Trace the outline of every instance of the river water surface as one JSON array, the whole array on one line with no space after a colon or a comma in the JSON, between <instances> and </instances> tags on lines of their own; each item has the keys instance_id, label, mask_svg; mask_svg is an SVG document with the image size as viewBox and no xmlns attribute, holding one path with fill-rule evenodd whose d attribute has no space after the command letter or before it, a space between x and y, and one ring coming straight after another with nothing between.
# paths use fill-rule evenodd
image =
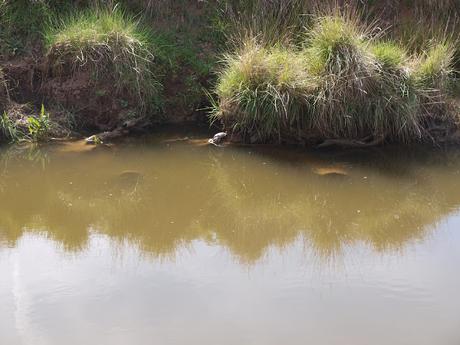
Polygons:
<instances>
[{"instance_id":1,"label":"river water surface","mask_svg":"<svg viewBox=\"0 0 460 345\"><path fill-rule=\"evenodd\" d=\"M0 153L0 345L146 344L173 345L460 345L460 151L391 148L359 152L309 152L304 150L245 147L216 147L203 145L201 140L169 140L178 136L174 133L91 150L80 143L55 144L37 148L3 148Z\"/></svg>"}]
</instances>

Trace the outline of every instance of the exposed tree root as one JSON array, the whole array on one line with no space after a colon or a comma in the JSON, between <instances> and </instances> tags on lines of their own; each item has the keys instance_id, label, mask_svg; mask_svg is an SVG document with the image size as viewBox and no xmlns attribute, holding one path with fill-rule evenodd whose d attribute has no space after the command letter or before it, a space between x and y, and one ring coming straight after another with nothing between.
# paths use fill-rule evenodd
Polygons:
<instances>
[{"instance_id":1,"label":"exposed tree root","mask_svg":"<svg viewBox=\"0 0 460 345\"><path fill-rule=\"evenodd\" d=\"M111 131L107 131L96 134L89 137L85 139L87 144L91 144L93 145L103 143L109 141L126 136L134 131L142 131L151 124L146 118L137 118L139 119L130 120L125 122Z\"/></svg>"}]
</instances>

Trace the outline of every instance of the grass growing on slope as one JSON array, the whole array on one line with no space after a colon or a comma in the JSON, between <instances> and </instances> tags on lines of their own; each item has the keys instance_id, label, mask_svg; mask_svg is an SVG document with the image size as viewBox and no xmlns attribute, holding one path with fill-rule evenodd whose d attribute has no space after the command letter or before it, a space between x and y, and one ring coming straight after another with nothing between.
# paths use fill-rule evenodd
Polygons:
<instances>
[{"instance_id":1,"label":"grass growing on slope","mask_svg":"<svg viewBox=\"0 0 460 345\"><path fill-rule=\"evenodd\" d=\"M454 45L447 41L443 41L434 44L423 54L419 58L414 64L413 71L413 77L414 81L421 93L421 101L425 110L426 120L432 122L437 123L437 126L441 125L440 120L458 123L458 108L449 110L455 103L449 103L445 101L455 94L458 84L458 80L456 80L454 67L455 55ZM457 117L450 118L450 112L457 112Z\"/></svg>"},{"instance_id":2,"label":"grass growing on slope","mask_svg":"<svg viewBox=\"0 0 460 345\"><path fill-rule=\"evenodd\" d=\"M447 42L435 44L422 57L420 62L417 65L415 71L415 76L417 80L423 87L440 90L446 89L453 71L452 64L454 57L454 51L452 46Z\"/></svg>"},{"instance_id":3,"label":"grass growing on slope","mask_svg":"<svg viewBox=\"0 0 460 345\"><path fill-rule=\"evenodd\" d=\"M356 19L336 14L331 16L319 17L309 33L305 49L310 66L320 85L316 91L313 112L315 127L322 137L343 138L362 138L368 136L380 137L385 136L391 140L407 142L420 137L420 129L416 120L417 108L413 101L413 93L407 76L394 56L402 53L391 45L376 44L367 27L362 28ZM373 55L372 44L375 51Z\"/></svg>"},{"instance_id":4,"label":"grass growing on slope","mask_svg":"<svg viewBox=\"0 0 460 345\"><path fill-rule=\"evenodd\" d=\"M24 50L26 46L30 44L38 38L43 27L43 24L49 21L51 17L51 10L47 3L43 1L17 0L0 0L0 30L1 52L9 55L13 55L20 51Z\"/></svg>"},{"instance_id":5,"label":"grass growing on slope","mask_svg":"<svg viewBox=\"0 0 460 345\"><path fill-rule=\"evenodd\" d=\"M393 42L389 41L381 41L374 44L370 46L370 50L379 64L386 70L393 70L395 71L400 69L407 63L408 59L407 54L403 48Z\"/></svg>"},{"instance_id":6,"label":"grass growing on slope","mask_svg":"<svg viewBox=\"0 0 460 345\"><path fill-rule=\"evenodd\" d=\"M279 138L291 127L298 128L306 126L303 115L308 102L309 90L313 88L313 81L309 78L304 59L302 55L280 46L270 49L264 48L251 41L246 43L238 54L225 56L226 67L219 76L219 82L217 86L217 93L220 97L220 103L216 107L212 116L214 120L223 119L224 123L244 135L250 135L254 141Z\"/></svg>"},{"instance_id":7,"label":"grass growing on slope","mask_svg":"<svg viewBox=\"0 0 460 345\"><path fill-rule=\"evenodd\" d=\"M437 46L414 68L415 63L410 60L403 48L389 41L380 41L371 35L370 27L362 27L354 17L335 13L317 17L303 44L299 46L275 46L268 48L245 44L239 52L225 56L223 70L220 75L216 89L219 100L212 115L213 120L222 120L225 126L254 141L281 140L294 137L303 140L313 136L321 139L336 138L352 139L381 138L389 141L408 142L424 139L424 117L432 108L425 106L426 90L420 85L428 83L443 88L450 75L451 55L443 46Z\"/></svg>"},{"instance_id":8,"label":"grass growing on slope","mask_svg":"<svg viewBox=\"0 0 460 345\"><path fill-rule=\"evenodd\" d=\"M160 87L153 70L155 49L153 37L148 29L143 26L132 17L117 9L112 10L104 9L94 9L78 13L66 19L56 26L49 26L45 32L48 62L54 75L64 75L84 71L91 72L91 77L96 84L101 82L110 83L116 95L127 95L138 103L140 108L144 110L155 105Z\"/></svg>"},{"instance_id":9,"label":"grass growing on slope","mask_svg":"<svg viewBox=\"0 0 460 345\"><path fill-rule=\"evenodd\" d=\"M69 12L85 1L47 0L0 0L0 53L8 56L26 53L30 50L41 46L41 35L45 27L51 23L56 16L65 14Z\"/></svg>"}]
</instances>

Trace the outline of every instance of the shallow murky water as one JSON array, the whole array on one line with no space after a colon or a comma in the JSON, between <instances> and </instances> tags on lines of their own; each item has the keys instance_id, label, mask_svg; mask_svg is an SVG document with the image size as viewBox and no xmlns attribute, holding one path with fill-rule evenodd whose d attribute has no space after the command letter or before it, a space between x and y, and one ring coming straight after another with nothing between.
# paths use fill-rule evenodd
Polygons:
<instances>
[{"instance_id":1,"label":"shallow murky water","mask_svg":"<svg viewBox=\"0 0 460 345\"><path fill-rule=\"evenodd\" d=\"M351 345L460 345L460 151L399 150L390 148L365 152L317 153L269 148L216 148L202 145L202 140L172 140L166 136L131 141L119 146L91 149L76 142L39 148L2 150L0 154L0 344L138 344Z\"/></svg>"}]
</instances>

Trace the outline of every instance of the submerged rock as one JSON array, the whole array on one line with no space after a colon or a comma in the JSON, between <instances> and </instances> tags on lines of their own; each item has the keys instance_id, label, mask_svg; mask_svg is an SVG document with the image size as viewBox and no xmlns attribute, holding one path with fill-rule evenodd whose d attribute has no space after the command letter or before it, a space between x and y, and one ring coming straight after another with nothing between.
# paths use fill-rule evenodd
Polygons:
<instances>
[{"instance_id":1,"label":"submerged rock","mask_svg":"<svg viewBox=\"0 0 460 345\"><path fill-rule=\"evenodd\" d=\"M331 177L344 177L348 176L348 172L343 168L338 166L336 167L317 167L313 169L314 173L320 176Z\"/></svg>"}]
</instances>

